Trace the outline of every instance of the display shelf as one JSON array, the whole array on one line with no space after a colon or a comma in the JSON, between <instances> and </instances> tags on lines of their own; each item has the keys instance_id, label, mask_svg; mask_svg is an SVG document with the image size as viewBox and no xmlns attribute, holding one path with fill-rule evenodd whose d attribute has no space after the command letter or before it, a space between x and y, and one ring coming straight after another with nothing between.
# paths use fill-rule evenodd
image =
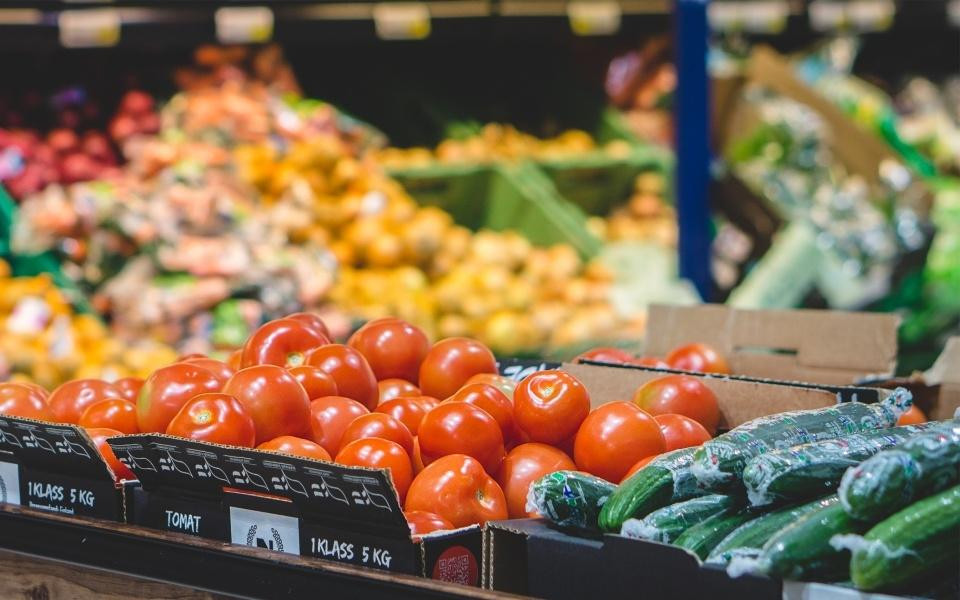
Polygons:
<instances>
[{"instance_id":1,"label":"display shelf","mask_svg":"<svg viewBox=\"0 0 960 600\"><path fill-rule=\"evenodd\" d=\"M211 592L231 597L260 598L312 597L319 593L334 598L374 597L405 598L486 598L502 597L480 589L409 576L352 567L326 561L279 554L126 525L34 511L10 505L0 505L0 550L68 563L83 573L108 571L133 577L130 586L136 586L141 580L152 580ZM43 577L40 585L46 585L49 579Z\"/></svg>"}]
</instances>

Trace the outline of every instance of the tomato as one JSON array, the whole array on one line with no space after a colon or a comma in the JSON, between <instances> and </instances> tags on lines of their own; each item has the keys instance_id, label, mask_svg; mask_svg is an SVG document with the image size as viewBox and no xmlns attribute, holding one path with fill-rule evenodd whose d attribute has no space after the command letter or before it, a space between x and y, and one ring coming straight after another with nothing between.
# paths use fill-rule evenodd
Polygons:
<instances>
[{"instance_id":1,"label":"tomato","mask_svg":"<svg viewBox=\"0 0 960 600\"><path fill-rule=\"evenodd\" d=\"M713 348L700 342L679 347L671 351L666 358L666 363L673 369L695 372L726 374L732 373L725 358Z\"/></svg>"},{"instance_id":2,"label":"tomato","mask_svg":"<svg viewBox=\"0 0 960 600\"><path fill-rule=\"evenodd\" d=\"M324 447L332 456L336 454L340 447L340 440L348 425L358 417L370 413L367 408L354 400L339 396L331 396L314 400L310 404L310 418L311 440Z\"/></svg>"},{"instance_id":3,"label":"tomato","mask_svg":"<svg viewBox=\"0 0 960 600\"><path fill-rule=\"evenodd\" d=\"M414 440L414 451L411 456L411 460L413 468L414 475L419 474L423 470L425 466L422 459L420 452L419 441L419 437L415 435Z\"/></svg>"},{"instance_id":4,"label":"tomato","mask_svg":"<svg viewBox=\"0 0 960 600\"><path fill-rule=\"evenodd\" d=\"M427 404L421 401L419 397L401 397L380 404L374 412L381 413L389 415L404 424L413 436L417 435L421 421L430 409Z\"/></svg>"},{"instance_id":5,"label":"tomato","mask_svg":"<svg viewBox=\"0 0 960 600\"><path fill-rule=\"evenodd\" d=\"M466 384L481 383L492 385L497 388L512 401L513 396L517 383L508 377L497 374L485 373L479 373L472 376L467 380Z\"/></svg>"},{"instance_id":6,"label":"tomato","mask_svg":"<svg viewBox=\"0 0 960 600\"><path fill-rule=\"evenodd\" d=\"M578 379L564 371L556 370L546 370L531 374L518 384L514 397L514 416L517 426L529 436L530 440L556 445L575 435L580 425L590 412L590 398L586 389Z\"/></svg>"},{"instance_id":7,"label":"tomato","mask_svg":"<svg viewBox=\"0 0 960 600\"><path fill-rule=\"evenodd\" d=\"M308 397L311 401L321 397L334 396L338 395L338 389L333 377L318 367L307 365L303 365L287 369L304 388L307 393Z\"/></svg>"},{"instance_id":8,"label":"tomato","mask_svg":"<svg viewBox=\"0 0 960 600\"><path fill-rule=\"evenodd\" d=\"M914 404L904 413L898 418L896 425L900 426L907 425L912 425L924 423L928 421L927 416Z\"/></svg>"},{"instance_id":9,"label":"tomato","mask_svg":"<svg viewBox=\"0 0 960 600\"><path fill-rule=\"evenodd\" d=\"M54 421L54 416L48 405L45 396L33 386L21 383L5 382L0 384L0 414L49 421Z\"/></svg>"},{"instance_id":10,"label":"tomato","mask_svg":"<svg viewBox=\"0 0 960 600\"><path fill-rule=\"evenodd\" d=\"M133 403L125 399L114 398L97 402L88 406L79 419L78 424L86 428L107 428L116 430L124 434L133 434L139 432L136 407Z\"/></svg>"},{"instance_id":11,"label":"tomato","mask_svg":"<svg viewBox=\"0 0 960 600\"><path fill-rule=\"evenodd\" d=\"M377 438L389 440L399 444L409 454L413 454L413 437L408 428L398 420L387 414L376 412L356 417L345 429L339 443L341 449L349 443L356 440L368 438Z\"/></svg>"},{"instance_id":12,"label":"tomato","mask_svg":"<svg viewBox=\"0 0 960 600\"><path fill-rule=\"evenodd\" d=\"M117 459L111 447L107 444L106 439L112 437L116 437L122 435L119 431L107 428L90 428L85 431L93 442L101 456L110 468L114 476L115 481L132 480L137 480L136 476L127 466Z\"/></svg>"},{"instance_id":13,"label":"tomato","mask_svg":"<svg viewBox=\"0 0 960 600\"><path fill-rule=\"evenodd\" d=\"M667 369L672 368L664 361L655 357L639 357L630 362L631 364L658 369Z\"/></svg>"},{"instance_id":14,"label":"tomato","mask_svg":"<svg viewBox=\"0 0 960 600\"><path fill-rule=\"evenodd\" d=\"M490 414L499 423L505 444L511 443L515 436L516 428L513 415L513 403L498 388L488 384L481 383L467 384L444 402L460 401L475 405Z\"/></svg>"},{"instance_id":15,"label":"tomato","mask_svg":"<svg viewBox=\"0 0 960 600\"><path fill-rule=\"evenodd\" d=\"M177 363L157 370L146 379L137 400L137 417L139 430L144 433L164 433L169 423L185 403L194 396L203 393L220 391L222 386L216 374L201 366L189 363Z\"/></svg>"},{"instance_id":16,"label":"tomato","mask_svg":"<svg viewBox=\"0 0 960 600\"><path fill-rule=\"evenodd\" d=\"M235 372L241 368L242 356L242 349L237 349L228 356L227 363Z\"/></svg>"},{"instance_id":17,"label":"tomato","mask_svg":"<svg viewBox=\"0 0 960 600\"><path fill-rule=\"evenodd\" d=\"M299 321L322 335L329 340L332 340L333 338L326 324L320 316L313 313L305 312L299 312L288 315L283 318Z\"/></svg>"},{"instance_id":18,"label":"tomato","mask_svg":"<svg viewBox=\"0 0 960 600\"><path fill-rule=\"evenodd\" d=\"M366 358L378 380L397 378L412 382L418 382L420 366L430 348L429 340L422 330L405 321L394 318L384 318L368 322L355 332L346 343L357 350Z\"/></svg>"},{"instance_id":19,"label":"tomato","mask_svg":"<svg viewBox=\"0 0 960 600\"><path fill-rule=\"evenodd\" d=\"M222 386L234 375L236 371L224 362L215 359L204 357L198 358L189 358L178 362L183 362L197 365L206 368L216 375Z\"/></svg>"},{"instance_id":20,"label":"tomato","mask_svg":"<svg viewBox=\"0 0 960 600\"><path fill-rule=\"evenodd\" d=\"M497 374L496 361L491 351L480 342L466 338L447 338L436 343L429 351L421 364L419 374L419 385L423 394L443 399L452 395L472 376L479 373Z\"/></svg>"},{"instance_id":21,"label":"tomato","mask_svg":"<svg viewBox=\"0 0 960 600\"><path fill-rule=\"evenodd\" d=\"M307 351L329 343L329 339L302 321L291 319L278 319L264 324L251 335L243 346L241 361L242 368L263 364L287 367L297 366L304 363Z\"/></svg>"},{"instance_id":22,"label":"tomato","mask_svg":"<svg viewBox=\"0 0 960 600\"><path fill-rule=\"evenodd\" d=\"M491 520L502 520L508 517L506 498L496 481L487 474L480 462L465 454L453 454L441 458L428 465L413 479L406 498L405 511L423 511L435 513L448 521L456 528L476 524L483 524Z\"/></svg>"},{"instance_id":23,"label":"tomato","mask_svg":"<svg viewBox=\"0 0 960 600\"><path fill-rule=\"evenodd\" d=\"M273 365L258 365L240 370L224 385L223 392L235 396L243 406L255 423L257 445L284 435L305 435L309 433L310 401L305 390L290 373L283 368Z\"/></svg>"},{"instance_id":24,"label":"tomato","mask_svg":"<svg viewBox=\"0 0 960 600\"><path fill-rule=\"evenodd\" d=\"M44 399L46 403L49 399L50 393L47 389L40 385L29 381L11 381L11 383L16 383L21 386L25 386L33 390Z\"/></svg>"},{"instance_id":25,"label":"tomato","mask_svg":"<svg viewBox=\"0 0 960 600\"><path fill-rule=\"evenodd\" d=\"M378 381L378 388L379 404L404 396L409 397L417 397L421 395L419 388L413 384L403 379L392 378Z\"/></svg>"},{"instance_id":26,"label":"tomato","mask_svg":"<svg viewBox=\"0 0 960 600\"><path fill-rule=\"evenodd\" d=\"M710 433L698 422L686 416L675 414L662 414L654 417L664 436L666 444L665 451L698 446L711 439Z\"/></svg>"},{"instance_id":27,"label":"tomato","mask_svg":"<svg viewBox=\"0 0 960 600\"><path fill-rule=\"evenodd\" d=\"M376 379L367 361L359 352L348 346L337 344L330 344L316 349L308 356L308 364L318 367L332 377L336 383L338 390L338 395L343 396L356 400L371 410L378 404L379 397Z\"/></svg>"},{"instance_id":28,"label":"tomato","mask_svg":"<svg viewBox=\"0 0 960 600\"><path fill-rule=\"evenodd\" d=\"M144 380L138 377L124 377L113 382L113 387L117 389L123 397L130 402L135 403L144 383Z\"/></svg>"},{"instance_id":29,"label":"tomato","mask_svg":"<svg viewBox=\"0 0 960 600\"><path fill-rule=\"evenodd\" d=\"M626 480L635 473L644 467L660 455L650 455L640 460L631 467L626 473L621 480L621 483Z\"/></svg>"},{"instance_id":30,"label":"tomato","mask_svg":"<svg viewBox=\"0 0 960 600\"><path fill-rule=\"evenodd\" d=\"M365 438L352 441L344 445L337 454L335 462L345 465L388 469L402 507L404 500L413 477L413 470L409 455L399 443L380 438Z\"/></svg>"},{"instance_id":31,"label":"tomato","mask_svg":"<svg viewBox=\"0 0 960 600\"><path fill-rule=\"evenodd\" d=\"M610 402L593 410L584 421L577 433L574 446L574 460L578 468L611 482L619 482L632 465L642 458L664 452L666 445L664 437L657 422L648 414L630 402Z\"/></svg>"},{"instance_id":32,"label":"tomato","mask_svg":"<svg viewBox=\"0 0 960 600\"><path fill-rule=\"evenodd\" d=\"M652 415L677 414L686 416L700 423L712 435L716 433L720 417L719 406L715 395L699 378L685 375L669 375L648 381L635 392L633 402Z\"/></svg>"},{"instance_id":33,"label":"tomato","mask_svg":"<svg viewBox=\"0 0 960 600\"><path fill-rule=\"evenodd\" d=\"M407 520L411 535L414 540L425 534L437 531L453 529L454 527L448 520L434 513L423 511L404 511L404 515Z\"/></svg>"},{"instance_id":34,"label":"tomato","mask_svg":"<svg viewBox=\"0 0 960 600\"><path fill-rule=\"evenodd\" d=\"M259 450L275 452L306 458L330 462L332 457L323 447L309 440L293 436L283 435L262 443L255 448Z\"/></svg>"},{"instance_id":35,"label":"tomato","mask_svg":"<svg viewBox=\"0 0 960 600\"><path fill-rule=\"evenodd\" d=\"M575 358L573 362L580 362L584 360L599 362L618 364L631 364L634 360L634 356L630 353L617 347L597 347L582 353Z\"/></svg>"},{"instance_id":36,"label":"tomato","mask_svg":"<svg viewBox=\"0 0 960 600\"><path fill-rule=\"evenodd\" d=\"M109 399L123 399L120 391L107 382L95 379L80 379L63 383L52 392L47 401L54 420L61 423L77 424L85 409L94 403Z\"/></svg>"},{"instance_id":37,"label":"tomato","mask_svg":"<svg viewBox=\"0 0 960 600\"><path fill-rule=\"evenodd\" d=\"M256 438L256 431L254 421L240 402L233 395L222 393L204 393L194 397L185 404L171 421L166 430L166 434L191 439L220 444L253 448Z\"/></svg>"},{"instance_id":38,"label":"tomato","mask_svg":"<svg viewBox=\"0 0 960 600\"><path fill-rule=\"evenodd\" d=\"M420 402L426 407L428 411L433 408L437 406L440 402L439 400L431 396L422 395L417 397Z\"/></svg>"},{"instance_id":39,"label":"tomato","mask_svg":"<svg viewBox=\"0 0 960 600\"><path fill-rule=\"evenodd\" d=\"M477 459L488 473L497 474L505 455L503 436L499 424L489 413L474 405L463 402L445 401L427 413L420 425L418 435L422 460L428 465L444 456L452 454L464 454Z\"/></svg>"},{"instance_id":40,"label":"tomato","mask_svg":"<svg viewBox=\"0 0 960 600\"><path fill-rule=\"evenodd\" d=\"M535 480L550 473L561 470L576 470L576 466L567 454L549 445L537 443L528 443L517 446L508 453L497 479L507 499L509 518L526 518L534 515L526 510L526 502L530 484Z\"/></svg>"}]
</instances>

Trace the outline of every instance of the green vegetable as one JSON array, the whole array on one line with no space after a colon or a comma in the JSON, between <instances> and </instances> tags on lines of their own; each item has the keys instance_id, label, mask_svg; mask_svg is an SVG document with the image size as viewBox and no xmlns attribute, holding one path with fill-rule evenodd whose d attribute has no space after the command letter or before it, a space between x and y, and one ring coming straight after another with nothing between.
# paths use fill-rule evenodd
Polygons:
<instances>
[{"instance_id":1,"label":"green vegetable","mask_svg":"<svg viewBox=\"0 0 960 600\"><path fill-rule=\"evenodd\" d=\"M702 560L707 558L717 544L730 534L734 530L746 522L754 518L756 514L745 510L738 510L729 509L721 513L715 515L688 529L675 539L674 545L684 548L693 552Z\"/></svg>"},{"instance_id":2,"label":"green vegetable","mask_svg":"<svg viewBox=\"0 0 960 600\"><path fill-rule=\"evenodd\" d=\"M742 479L752 506L762 506L781 501L797 501L819 496L835 491L845 471L883 450L896 446L918 433L938 424L927 423L853 434L841 438L824 440L769 452L750 459L743 470Z\"/></svg>"},{"instance_id":3,"label":"green vegetable","mask_svg":"<svg viewBox=\"0 0 960 600\"><path fill-rule=\"evenodd\" d=\"M620 533L630 538L647 539L663 542L670 542L686 530L708 518L732 508L738 501L728 495L709 495L676 503L654 511L642 519L631 519L625 522Z\"/></svg>"},{"instance_id":4,"label":"green vegetable","mask_svg":"<svg viewBox=\"0 0 960 600\"><path fill-rule=\"evenodd\" d=\"M896 448L883 451L846 472L841 481L838 492L842 505L851 516L876 522L910 504L917 499L929 494L938 492L960 482L960 429L944 428L916 435Z\"/></svg>"},{"instance_id":5,"label":"green vegetable","mask_svg":"<svg viewBox=\"0 0 960 600\"><path fill-rule=\"evenodd\" d=\"M960 486L956 486L911 505L874 526L861 538L838 539L837 544L854 549L849 572L856 588L867 590L896 587L919 582L951 565L955 568L960 557Z\"/></svg>"},{"instance_id":6,"label":"green vegetable","mask_svg":"<svg viewBox=\"0 0 960 600\"><path fill-rule=\"evenodd\" d=\"M619 532L624 522L629 519L643 517L655 510L676 502L696 497L705 493L698 489L695 478L689 470L696 448L685 448L659 456L619 485L602 509L599 520L600 529L609 532Z\"/></svg>"},{"instance_id":7,"label":"green vegetable","mask_svg":"<svg viewBox=\"0 0 960 600\"><path fill-rule=\"evenodd\" d=\"M818 509L837 504L839 501L836 494L807 503L780 509L757 517L745 523L733 531L716 546L707 558L707 562L728 563L733 557L758 556L765 543L773 536L794 523L800 518Z\"/></svg>"},{"instance_id":8,"label":"green vegetable","mask_svg":"<svg viewBox=\"0 0 960 600\"><path fill-rule=\"evenodd\" d=\"M596 477L575 471L558 471L547 475L533 482L530 487L527 499L527 509L536 511L552 522L560 526L592 530L597 529L597 521L600 510L615 488L613 484Z\"/></svg>"},{"instance_id":9,"label":"green vegetable","mask_svg":"<svg viewBox=\"0 0 960 600\"><path fill-rule=\"evenodd\" d=\"M711 491L728 491L740 485L739 477L750 459L775 450L828 439L833 439L856 433L885 429L894 425L901 414L912 405L912 396L906 389L899 388L878 404L867 404L852 402L821 409L789 412L759 418L743 424L724 434L706 442L696 451L691 470L702 487Z\"/></svg>"}]
</instances>

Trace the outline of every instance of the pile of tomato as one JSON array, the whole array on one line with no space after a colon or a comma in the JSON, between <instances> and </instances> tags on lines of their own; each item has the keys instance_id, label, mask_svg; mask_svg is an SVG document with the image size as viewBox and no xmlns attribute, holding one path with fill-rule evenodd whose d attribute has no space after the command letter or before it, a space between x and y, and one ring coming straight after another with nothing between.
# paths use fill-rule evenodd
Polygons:
<instances>
[{"instance_id":1,"label":"pile of tomato","mask_svg":"<svg viewBox=\"0 0 960 600\"><path fill-rule=\"evenodd\" d=\"M124 434L159 433L220 444L260 449L348 465L388 469L413 535L500 519L531 516L525 505L530 482L555 470L582 470L616 483L661 452L702 443L714 433L720 418L716 398L699 378L672 374L641 385L632 399L592 407L588 390L572 375L559 369L533 373L518 384L497 374L497 363L489 348L470 338L449 338L431 344L422 330L398 318L372 320L354 333L345 344L332 343L324 322L312 313L298 313L262 325L227 362L192 354L155 371L145 380L127 378L112 382L84 378L66 383L51 392L30 383L0 383L0 413L85 427L119 481L135 475L115 457L104 439ZM721 357L708 348L694 345L680 353L689 369L724 371ZM580 358L659 365L661 361L611 354L611 349L598 349ZM673 355L667 359L672 367L680 360Z\"/></svg>"}]
</instances>

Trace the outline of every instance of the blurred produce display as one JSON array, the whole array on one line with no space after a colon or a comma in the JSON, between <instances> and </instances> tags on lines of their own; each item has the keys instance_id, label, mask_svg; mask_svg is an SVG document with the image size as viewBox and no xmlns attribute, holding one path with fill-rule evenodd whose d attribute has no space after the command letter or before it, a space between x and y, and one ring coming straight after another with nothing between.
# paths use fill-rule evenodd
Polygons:
<instances>
[{"instance_id":1,"label":"blurred produce display","mask_svg":"<svg viewBox=\"0 0 960 600\"><path fill-rule=\"evenodd\" d=\"M628 52L613 59L607 69L605 85L606 92L612 104L622 109L626 120L638 137L668 146L673 144L673 118L670 108L677 81L676 71L673 64L669 37L652 38L639 49Z\"/></svg>"}]
</instances>

